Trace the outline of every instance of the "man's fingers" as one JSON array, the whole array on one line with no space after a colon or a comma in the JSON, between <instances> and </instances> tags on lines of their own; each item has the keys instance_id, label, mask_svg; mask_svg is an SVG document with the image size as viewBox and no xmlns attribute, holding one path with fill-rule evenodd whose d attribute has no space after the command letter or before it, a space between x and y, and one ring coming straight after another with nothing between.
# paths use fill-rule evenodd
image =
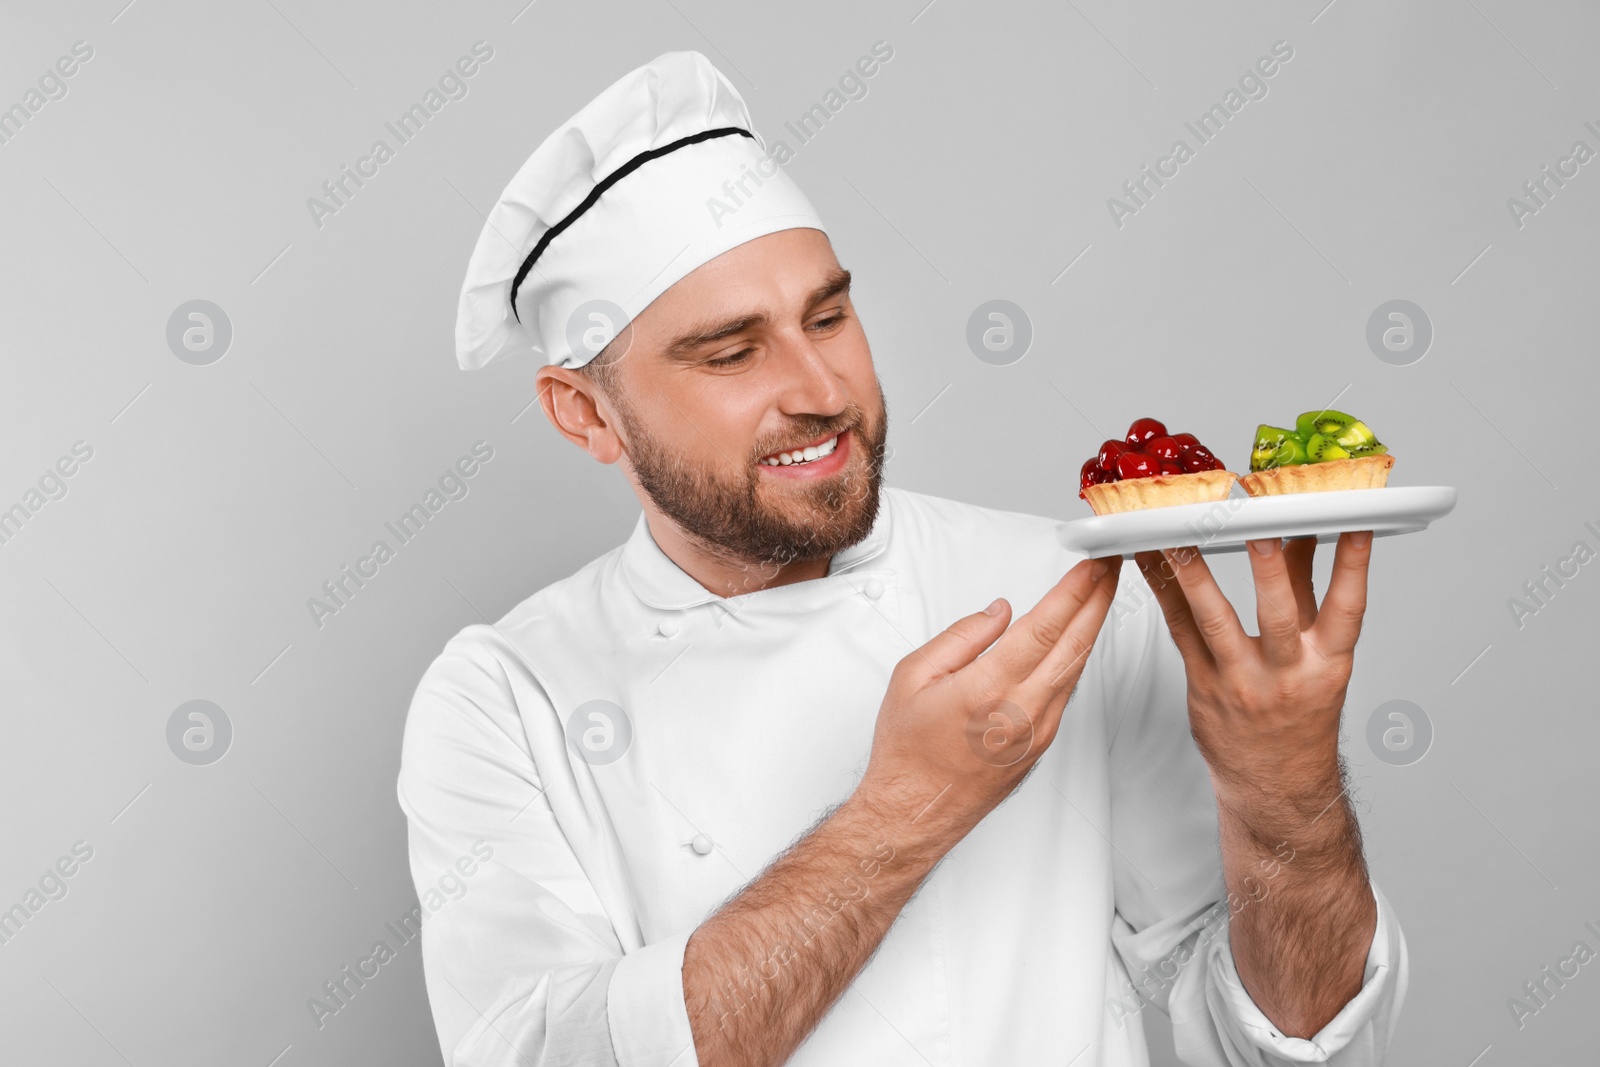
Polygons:
<instances>
[{"instance_id":1,"label":"man's fingers","mask_svg":"<svg viewBox=\"0 0 1600 1067\"><path fill-rule=\"evenodd\" d=\"M918 672L923 684L956 672L970 664L1004 632L1011 617L1010 604L1002 598L996 600L984 611L965 616L934 637L902 661Z\"/></svg>"},{"instance_id":2,"label":"man's fingers","mask_svg":"<svg viewBox=\"0 0 1600 1067\"><path fill-rule=\"evenodd\" d=\"M1097 581L1089 597L1070 620L1061 638L1030 675L1030 680L1041 681L1050 688L1060 690L1070 689L1080 676L1111 606L1119 581L1122 558L1116 557L1106 561L1110 567L1108 573Z\"/></svg>"},{"instance_id":3,"label":"man's fingers","mask_svg":"<svg viewBox=\"0 0 1600 1067\"><path fill-rule=\"evenodd\" d=\"M1197 656L1209 661L1210 653L1194 622L1189 606L1177 581L1175 568L1160 552L1149 551L1136 554L1135 558L1146 581L1158 601L1173 639L1186 663Z\"/></svg>"},{"instance_id":4,"label":"man's fingers","mask_svg":"<svg viewBox=\"0 0 1600 1067\"><path fill-rule=\"evenodd\" d=\"M1367 598L1367 578L1371 552L1372 532L1346 533L1339 536L1328 590L1318 615L1315 630L1327 650L1335 653L1352 651L1359 635Z\"/></svg>"},{"instance_id":5,"label":"man's fingers","mask_svg":"<svg viewBox=\"0 0 1600 1067\"><path fill-rule=\"evenodd\" d=\"M1309 629L1315 622L1318 612L1313 582L1313 564L1317 541L1315 537L1292 538L1283 548L1297 607L1299 628L1303 631Z\"/></svg>"},{"instance_id":6,"label":"man's fingers","mask_svg":"<svg viewBox=\"0 0 1600 1067\"><path fill-rule=\"evenodd\" d=\"M1164 555L1171 564L1188 605L1196 628L1213 655L1219 659L1229 658L1239 653L1249 641L1232 606L1220 589L1198 550L1191 546L1165 550Z\"/></svg>"},{"instance_id":7,"label":"man's fingers","mask_svg":"<svg viewBox=\"0 0 1600 1067\"><path fill-rule=\"evenodd\" d=\"M992 673L991 678L1003 684L1016 684L1029 677L1066 634L1070 622L1102 582L1111 574L1110 561L1090 559L1079 562L1030 610L1018 619L995 645L980 667Z\"/></svg>"},{"instance_id":8,"label":"man's fingers","mask_svg":"<svg viewBox=\"0 0 1600 1067\"><path fill-rule=\"evenodd\" d=\"M1298 610L1286 558L1279 539L1274 537L1246 542L1255 588L1258 625L1263 653L1269 664L1286 665L1298 660L1303 650Z\"/></svg>"}]
</instances>

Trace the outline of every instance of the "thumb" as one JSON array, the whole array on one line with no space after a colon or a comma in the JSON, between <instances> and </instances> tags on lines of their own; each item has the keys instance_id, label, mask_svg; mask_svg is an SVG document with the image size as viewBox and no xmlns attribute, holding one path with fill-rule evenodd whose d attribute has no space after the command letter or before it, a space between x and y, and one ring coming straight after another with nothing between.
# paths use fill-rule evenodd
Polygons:
<instances>
[{"instance_id":1,"label":"thumb","mask_svg":"<svg viewBox=\"0 0 1600 1067\"><path fill-rule=\"evenodd\" d=\"M924 683L954 673L970 664L1006 630L1011 618L1011 607L1004 598L998 598L985 610L961 618L915 651L905 660Z\"/></svg>"}]
</instances>

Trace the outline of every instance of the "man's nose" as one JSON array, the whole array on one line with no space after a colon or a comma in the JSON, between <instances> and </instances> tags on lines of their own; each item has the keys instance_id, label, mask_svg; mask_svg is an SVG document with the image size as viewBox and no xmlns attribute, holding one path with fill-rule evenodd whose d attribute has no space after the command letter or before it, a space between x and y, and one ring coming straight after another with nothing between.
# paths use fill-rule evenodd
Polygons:
<instances>
[{"instance_id":1,"label":"man's nose","mask_svg":"<svg viewBox=\"0 0 1600 1067\"><path fill-rule=\"evenodd\" d=\"M822 350L801 327L792 333L786 332L777 344L775 369L780 378L779 408L789 414L837 415L848 407L849 399L845 384Z\"/></svg>"}]
</instances>

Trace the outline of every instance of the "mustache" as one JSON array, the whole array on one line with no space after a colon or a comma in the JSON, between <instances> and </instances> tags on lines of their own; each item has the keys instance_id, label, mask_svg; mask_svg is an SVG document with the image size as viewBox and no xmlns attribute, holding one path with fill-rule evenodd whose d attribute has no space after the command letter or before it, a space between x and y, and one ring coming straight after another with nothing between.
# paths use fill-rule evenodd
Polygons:
<instances>
[{"instance_id":1,"label":"mustache","mask_svg":"<svg viewBox=\"0 0 1600 1067\"><path fill-rule=\"evenodd\" d=\"M831 437L862 425L864 421L864 414L858 406L853 405L835 417L811 416L799 416L791 424L792 430L784 439L758 444L753 455L754 460L783 451L790 451L825 437Z\"/></svg>"}]
</instances>

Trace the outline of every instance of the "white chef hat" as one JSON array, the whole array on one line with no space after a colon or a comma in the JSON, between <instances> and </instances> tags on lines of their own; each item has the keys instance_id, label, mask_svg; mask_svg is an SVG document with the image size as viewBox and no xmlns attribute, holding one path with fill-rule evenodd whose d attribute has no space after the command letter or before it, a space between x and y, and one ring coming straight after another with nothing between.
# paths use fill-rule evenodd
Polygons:
<instances>
[{"instance_id":1,"label":"white chef hat","mask_svg":"<svg viewBox=\"0 0 1600 1067\"><path fill-rule=\"evenodd\" d=\"M825 229L809 201L777 163L754 130L745 103L731 83L698 51L666 53L617 80L541 143L516 174L490 212L468 264L458 307L455 350L462 369L475 369L502 354L526 347L551 364L577 368L589 362L625 325L671 285L707 261L754 238L793 227Z\"/></svg>"}]
</instances>

